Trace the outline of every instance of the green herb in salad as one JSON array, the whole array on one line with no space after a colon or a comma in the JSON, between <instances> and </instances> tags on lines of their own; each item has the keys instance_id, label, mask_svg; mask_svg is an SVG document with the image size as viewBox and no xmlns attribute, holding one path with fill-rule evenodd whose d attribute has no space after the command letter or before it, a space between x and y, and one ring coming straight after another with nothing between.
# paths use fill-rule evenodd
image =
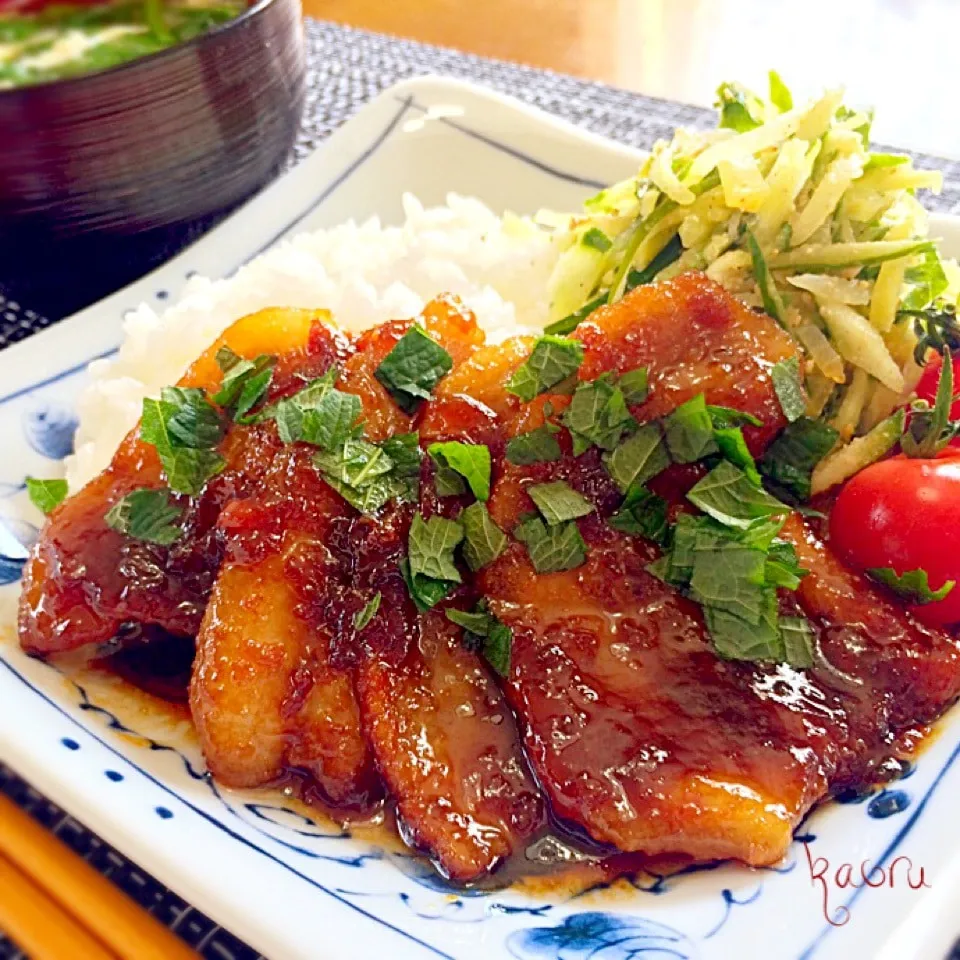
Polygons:
<instances>
[{"instance_id":1,"label":"green herb in salad","mask_svg":"<svg viewBox=\"0 0 960 960\"><path fill-rule=\"evenodd\" d=\"M718 87L716 105L720 113L718 125L722 128L732 129L738 132L743 132L754 129L763 123L765 105L759 97L741 85L734 83L723 83Z\"/></svg>"},{"instance_id":2,"label":"green herb in salad","mask_svg":"<svg viewBox=\"0 0 960 960\"><path fill-rule=\"evenodd\" d=\"M603 231L595 227L591 227L582 237L581 242L587 246L604 253L608 251L613 244Z\"/></svg>"},{"instance_id":3,"label":"green herb in salad","mask_svg":"<svg viewBox=\"0 0 960 960\"><path fill-rule=\"evenodd\" d=\"M643 270L631 269L627 275L625 286L625 292L629 292L637 287L651 283L664 270L679 259L683 252L683 245L679 236L675 236L667 244Z\"/></svg>"},{"instance_id":4,"label":"green herb in salad","mask_svg":"<svg viewBox=\"0 0 960 960\"><path fill-rule=\"evenodd\" d=\"M786 311L782 297L777 288L775 280L765 256L756 238L752 232L747 229L746 234L747 243L751 258L753 272L763 307L766 313L782 324L785 322Z\"/></svg>"},{"instance_id":5,"label":"green herb in salad","mask_svg":"<svg viewBox=\"0 0 960 960\"><path fill-rule=\"evenodd\" d=\"M772 105L776 107L782 114L793 109L794 103L791 92L787 86L776 71L770 70L768 76L769 95L768 99Z\"/></svg>"}]
</instances>

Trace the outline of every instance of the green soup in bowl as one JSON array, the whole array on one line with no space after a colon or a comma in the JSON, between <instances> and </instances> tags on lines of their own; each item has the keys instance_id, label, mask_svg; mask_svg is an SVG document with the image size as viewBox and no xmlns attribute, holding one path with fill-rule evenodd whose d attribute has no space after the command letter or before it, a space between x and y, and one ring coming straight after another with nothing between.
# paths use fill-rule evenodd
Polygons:
<instances>
[{"instance_id":1,"label":"green soup in bowl","mask_svg":"<svg viewBox=\"0 0 960 960\"><path fill-rule=\"evenodd\" d=\"M102 70L163 50L193 38L238 16L247 6L246 0L109 0L103 3L50 4L30 11L0 12L0 89L28 86Z\"/></svg>"}]
</instances>

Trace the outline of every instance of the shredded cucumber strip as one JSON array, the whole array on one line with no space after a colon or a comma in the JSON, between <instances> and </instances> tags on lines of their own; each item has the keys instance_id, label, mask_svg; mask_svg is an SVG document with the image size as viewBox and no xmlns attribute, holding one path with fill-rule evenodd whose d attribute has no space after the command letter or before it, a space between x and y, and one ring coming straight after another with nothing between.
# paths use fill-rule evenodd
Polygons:
<instances>
[{"instance_id":1,"label":"shredded cucumber strip","mask_svg":"<svg viewBox=\"0 0 960 960\"><path fill-rule=\"evenodd\" d=\"M934 242L927 240L906 240L902 241L872 241L855 243L809 244L790 251L775 254L768 260L772 269L792 268L812 271L876 265L884 262L935 250Z\"/></svg>"}]
</instances>

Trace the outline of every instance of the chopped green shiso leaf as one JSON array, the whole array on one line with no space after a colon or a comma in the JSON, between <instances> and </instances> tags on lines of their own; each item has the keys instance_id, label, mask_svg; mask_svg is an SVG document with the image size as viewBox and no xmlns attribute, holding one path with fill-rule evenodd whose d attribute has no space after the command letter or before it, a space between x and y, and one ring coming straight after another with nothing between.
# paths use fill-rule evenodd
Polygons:
<instances>
[{"instance_id":1,"label":"chopped green shiso leaf","mask_svg":"<svg viewBox=\"0 0 960 960\"><path fill-rule=\"evenodd\" d=\"M25 480L27 492L30 500L41 512L47 515L66 498L68 491L68 485L66 479L39 479L27 476Z\"/></svg>"},{"instance_id":2,"label":"chopped green shiso leaf","mask_svg":"<svg viewBox=\"0 0 960 960\"><path fill-rule=\"evenodd\" d=\"M506 459L511 463L517 465L528 465L539 462L551 462L559 460L562 455L561 447L555 435L560 429L551 423L546 423L531 431L517 435L509 440L506 447Z\"/></svg>"},{"instance_id":3,"label":"chopped green shiso leaf","mask_svg":"<svg viewBox=\"0 0 960 960\"><path fill-rule=\"evenodd\" d=\"M498 675L505 677L509 675L513 635L510 629L489 611L486 601L482 599L472 611L465 611L454 608L445 609L445 616L453 623L464 628L464 643L467 648L479 651Z\"/></svg>"},{"instance_id":4,"label":"chopped green shiso leaf","mask_svg":"<svg viewBox=\"0 0 960 960\"><path fill-rule=\"evenodd\" d=\"M133 539L169 546L183 534L178 522L182 515L182 508L170 501L170 491L163 489L138 489L127 494L111 506L104 518L108 527Z\"/></svg>"},{"instance_id":5,"label":"chopped green shiso leaf","mask_svg":"<svg viewBox=\"0 0 960 960\"><path fill-rule=\"evenodd\" d=\"M432 339L422 326L414 323L375 370L375 376L391 395L400 408L408 413L413 413L422 401L429 398L440 380L452 369L453 363L451 356L445 349Z\"/></svg>"},{"instance_id":6,"label":"chopped green shiso leaf","mask_svg":"<svg viewBox=\"0 0 960 960\"><path fill-rule=\"evenodd\" d=\"M364 606L354 617L353 622L354 629L358 632L362 631L371 622L378 612L382 599L382 595L379 590Z\"/></svg>"},{"instance_id":7,"label":"chopped green shiso leaf","mask_svg":"<svg viewBox=\"0 0 960 960\"><path fill-rule=\"evenodd\" d=\"M427 452L440 467L453 472L465 480L474 496L483 502L489 498L491 475L491 458L489 448L485 445L454 441L430 444Z\"/></svg>"},{"instance_id":8,"label":"chopped green shiso leaf","mask_svg":"<svg viewBox=\"0 0 960 960\"><path fill-rule=\"evenodd\" d=\"M464 559L471 570L475 572L492 563L505 550L509 539L491 517L485 503L477 502L465 508L460 515L459 520L464 532L464 540L463 551Z\"/></svg>"},{"instance_id":9,"label":"chopped green shiso leaf","mask_svg":"<svg viewBox=\"0 0 960 960\"><path fill-rule=\"evenodd\" d=\"M550 573L570 570L581 566L587 559L586 545L574 519L550 527L539 516L521 522L513 531L514 537L526 545L528 554L537 573Z\"/></svg>"},{"instance_id":10,"label":"chopped green shiso leaf","mask_svg":"<svg viewBox=\"0 0 960 960\"><path fill-rule=\"evenodd\" d=\"M547 334L538 339L529 357L514 373L506 385L507 390L527 402L555 387L576 373L583 361L583 345L577 341L558 336Z\"/></svg>"}]
</instances>

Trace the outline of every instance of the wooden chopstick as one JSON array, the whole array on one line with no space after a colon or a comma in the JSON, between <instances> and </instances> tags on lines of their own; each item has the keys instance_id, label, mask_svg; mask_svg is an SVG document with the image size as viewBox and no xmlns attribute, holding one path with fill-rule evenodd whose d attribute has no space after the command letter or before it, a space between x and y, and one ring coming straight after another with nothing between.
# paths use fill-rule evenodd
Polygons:
<instances>
[{"instance_id":1,"label":"wooden chopstick","mask_svg":"<svg viewBox=\"0 0 960 960\"><path fill-rule=\"evenodd\" d=\"M7 933L32 960L63 960L68 957L72 960L116 960L116 955L108 951L101 943L5 857L0 857L0 930Z\"/></svg>"},{"instance_id":2,"label":"wooden chopstick","mask_svg":"<svg viewBox=\"0 0 960 960\"><path fill-rule=\"evenodd\" d=\"M100 941L106 951L124 960L197 960L197 955L153 917L7 798L0 793L0 855L14 865L48 896ZM13 938L27 947L11 927ZM73 952L59 955L73 958Z\"/></svg>"}]
</instances>

